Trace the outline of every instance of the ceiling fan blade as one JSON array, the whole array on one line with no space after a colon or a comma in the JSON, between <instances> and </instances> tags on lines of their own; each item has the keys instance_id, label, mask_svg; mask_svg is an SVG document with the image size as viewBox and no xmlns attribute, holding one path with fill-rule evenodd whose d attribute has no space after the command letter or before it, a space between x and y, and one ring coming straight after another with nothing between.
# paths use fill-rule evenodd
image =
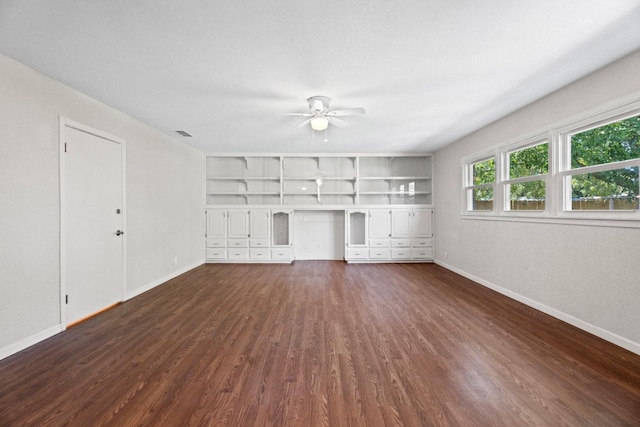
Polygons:
<instances>
[{"instance_id":1,"label":"ceiling fan blade","mask_svg":"<svg viewBox=\"0 0 640 427\"><path fill-rule=\"evenodd\" d=\"M314 115L310 113L283 113L284 115L295 116L301 116L310 117Z\"/></svg>"},{"instance_id":2,"label":"ceiling fan blade","mask_svg":"<svg viewBox=\"0 0 640 427\"><path fill-rule=\"evenodd\" d=\"M360 107L358 108L354 108L338 110L335 110L327 112L326 115L331 117L342 116L354 115L365 114L366 112L364 108Z\"/></svg>"},{"instance_id":3,"label":"ceiling fan blade","mask_svg":"<svg viewBox=\"0 0 640 427\"><path fill-rule=\"evenodd\" d=\"M330 117L328 122L338 127L342 128L346 127L349 123L347 121L340 119L336 117Z\"/></svg>"},{"instance_id":4,"label":"ceiling fan blade","mask_svg":"<svg viewBox=\"0 0 640 427\"><path fill-rule=\"evenodd\" d=\"M296 126L296 128L301 127L311 122L311 118L307 119L302 122Z\"/></svg>"}]
</instances>

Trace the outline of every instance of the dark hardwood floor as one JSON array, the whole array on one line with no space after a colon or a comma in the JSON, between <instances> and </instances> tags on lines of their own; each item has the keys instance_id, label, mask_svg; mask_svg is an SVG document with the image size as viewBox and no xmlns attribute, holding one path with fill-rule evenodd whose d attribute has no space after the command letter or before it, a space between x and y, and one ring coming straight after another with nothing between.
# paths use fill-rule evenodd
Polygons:
<instances>
[{"instance_id":1,"label":"dark hardwood floor","mask_svg":"<svg viewBox=\"0 0 640 427\"><path fill-rule=\"evenodd\" d=\"M188 425L275 426L395 426L457 425L466 426L597 426L640 425L640 357L518 303L432 264L393 264L351 265L330 261L308 261L285 265L205 265L0 362L0 426L97 426L184 426Z\"/></svg>"}]
</instances>

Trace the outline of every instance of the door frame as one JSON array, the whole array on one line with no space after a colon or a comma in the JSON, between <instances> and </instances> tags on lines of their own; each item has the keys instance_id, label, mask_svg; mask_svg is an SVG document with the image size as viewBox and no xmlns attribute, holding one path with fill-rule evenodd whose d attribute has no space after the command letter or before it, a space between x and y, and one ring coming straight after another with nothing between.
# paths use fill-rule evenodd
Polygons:
<instances>
[{"instance_id":1,"label":"door frame","mask_svg":"<svg viewBox=\"0 0 640 427\"><path fill-rule=\"evenodd\" d=\"M59 280L60 286L60 324L62 330L66 330L67 326L66 319L66 303L65 298L67 286L66 270L65 265L67 258L66 252L67 212L65 212L66 196L66 175L65 144L68 128L74 129L121 145L121 172L122 214L123 230L127 230L126 185L126 145L125 140L102 131L95 129L62 116L59 116L59 183L60 205L60 249L60 276ZM127 233L122 235L123 239L122 264L123 268L122 275L121 301L125 301L127 284L126 282L127 272Z\"/></svg>"}]
</instances>

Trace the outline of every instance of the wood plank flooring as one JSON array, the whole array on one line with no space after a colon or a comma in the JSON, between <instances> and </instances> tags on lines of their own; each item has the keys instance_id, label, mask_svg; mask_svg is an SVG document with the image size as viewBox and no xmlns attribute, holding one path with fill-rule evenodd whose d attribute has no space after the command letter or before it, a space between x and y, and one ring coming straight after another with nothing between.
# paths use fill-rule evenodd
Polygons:
<instances>
[{"instance_id":1,"label":"wood plank flooring","mask_svg":"<svg viewBox=\"0 0 640 427\"><path fill-rule=\"evenodd\" d=\"M207 264L0 362L0 426L188 426L294 426L603 426L640 425L640 357L509 299L433 264L392 264L350 265L333 261L307 261L286 265Z\"/></svg>"}]
</instances>

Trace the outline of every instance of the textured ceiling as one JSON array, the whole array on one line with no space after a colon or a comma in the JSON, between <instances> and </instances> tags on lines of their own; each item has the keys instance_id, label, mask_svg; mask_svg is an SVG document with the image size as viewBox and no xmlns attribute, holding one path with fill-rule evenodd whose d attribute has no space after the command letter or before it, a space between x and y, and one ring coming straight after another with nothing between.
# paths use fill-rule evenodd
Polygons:
<instances>
[{"instance_id":1,"label":"textured ceiling","mask_svg":"<svg viewBox=\"0 0 640 427\"><path fill-rule=\"evenodd\" d=\"M5 54L57 80L207 152L384 152L433 151L611 62L640 47L640 2L636 0L415 0L325 0L321 2L293 0L212 1L208 0L83 0L0 0L0 52ZM313 136L309 127L294 128L302 119L281 114L307 111L307 97L324 94L332 99L331 108L365 107L367 115L346 118L351 124L343 130L330 125L327 142L322 135ZM173 130L187 130L194 138L177 137Z\"/></svg>"}]
</instances>

